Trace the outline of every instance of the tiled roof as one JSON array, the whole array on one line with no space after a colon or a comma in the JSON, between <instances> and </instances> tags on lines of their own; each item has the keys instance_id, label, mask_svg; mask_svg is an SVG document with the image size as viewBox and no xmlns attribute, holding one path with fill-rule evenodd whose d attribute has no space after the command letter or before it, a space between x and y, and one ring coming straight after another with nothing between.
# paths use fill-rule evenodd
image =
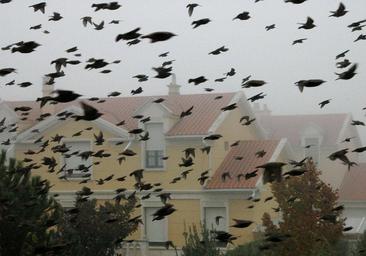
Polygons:
<instances>
[{"instance_id":1,"label":"tiled roof","mask_svg":"<svg viewBox=\"0 0 366 256\"><path fill-rule=\"evenodd\" d=\"M254 171L256 166L261 165L268 162L279 144L280 140L250 140L246 141L240 141L239 145L232 147L208 183L205 189L235 189L254 188L261 174L261 170L259 170L257 176L246 180L243 176L238 182L237 176L240 174L244 174ZM231 178L224 181L221 179L222 174L229 171ZM256 157L255 152L263 150L267 153L261 158ZM236 160L237 155L244 158L241 160Z\"/></svg>"},{"instance_id":2,"label":"tiled roof","mask_svg":"<svg viewBox=\"0 0 366 256\"><path fill-rule=\"evenodd\" d=\"M347 118L348 114L340 113L342 114L300 115L279 115L275 116L269 115L260 117L260 122L267 133L268 131L269 138L273 139L288 138L289 142L293 145L301 145L301 133L304 132L304 128L311 126L317 126L323 131L322 135L324 135L322 145L334 145L337 141L338 137Z\"/></svg>"},{"instance_id":3,"label":"tiled roof","mask_svg":"<svg viewBox=\"0 0 366 256\"><path fill-rule=\"evenodd\" d=\"M95 107L104 114L102 118L110 122L115 124L123 120L126 122L124 126L126 130L137 128L138 121L132 118L134 112L146 103L154 99L163 98L166 100L162 103L176 115L179 116L181 112L186 110L194 105L193 114L178 121L167 134L168 136L183 135L199 135L206 134L211 126L218 117L221 112L221 108L229 104L236 93L221 93L219 94L191 94L167 96L151 96L129 97L123 97L105 98L105 103L97 103L85 100L85 102ZM18 106L28 106L32 107L27 121L23 122L27 128L39 122L36 119L40 117L41 110L38 102L30 101L13 101L11 102L5 102L13 109ZM55 113L60 112L71 105L79 106L78 101L68 103L55 105ZM222 99L214 100L215 97L221 95Z\"/></svg>"},{"instance_id":4,"label":"tiled roof","mask_svg":"<svg viewBox=\"0 0 366 256\"><path fill-rule=\"evenodd\" d=\"M355 166L348 172L345 175L339 191L340 200L343 201L366 201L366 163L360 163L359 166Z\"/></svg>"}]
</instances>

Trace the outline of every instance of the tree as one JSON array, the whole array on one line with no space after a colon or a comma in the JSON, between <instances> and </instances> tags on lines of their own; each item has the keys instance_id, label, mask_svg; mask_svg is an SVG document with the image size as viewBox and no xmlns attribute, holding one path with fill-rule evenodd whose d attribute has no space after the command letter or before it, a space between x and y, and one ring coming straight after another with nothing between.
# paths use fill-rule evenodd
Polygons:
<instances>
[{"instance_id":1,"label":"tree","mask_svg":"<svg viewBox=\"0 0 366 256\"><path fill-rule=\"evenodd\" d=\"M57 241L53 239L54 227L58 224L58 220L61 213L61 207L54 199L48 195L50 187L48 180L43 180L38 176L31 177L31 172L32 166L27 166L23 167L22 164L14 159L9 159L8 164L4 150L0 155L0 255L36 255L37 252L46 251L50 252L56 248L61 251L62 247Z\"/></svg>"},{"instance_id":2,"label":"tree","mask_svg":"<svg viewBox=\"0 0 366 256\"><path fill-rule=\"evenodd\" d=\"M191 227L189 227L188 231L183 234L185 238L185 244L182 248L183 256L221 256L220 250L217 246L217 241L214 236L213 233L208 230L205 225L201 225L201 231L198 231L196 226L194 225Z\"/></svg>"},{"instance_id":3,"label":"tree","mask_svg":"<svg viewBox=\"0 0 366 256\"><path fill-rule=\"evenodd\" d=\"M97 206L97 199L87 200L87 196L80 193L77 198L75 207L66 211L59 229L61 238L66 241L70 241L70 245L63 255L71 255L86 256L90 255L101 256L115 255L115 251L118 246L128 235L137 230L138 224L140 220L139 216L131 219L131 215L137 201L133 198L122 203L105 202L104 204ZM84 187L83 192L89 190Z\"/></svg>"},{"instance_id":4,"label":"tree","mask_svg":"<svg viewBox=\"0 0 366 256\"><path fill-rule=\"evenodd\" d=\"M329 255L337 255L333 248L342 235L344 219L339 218L343 207L337 207L337 201L338 197L337 192L320 180L319 176L320 172L316 170L315 166L310 159L303 167L305 171L304 175L296 176L289 176L281 182L277 182L273 183L271 188L281 210L282 218L278 225L274 225L269 214L265 213L262 219L265 230L265 240L270 241L263 245L262 249L267 249L268 255L282 255L313 256L322 251L322 255L328 255L324 253L329 251Z\"/></svg>"}]
</instances>

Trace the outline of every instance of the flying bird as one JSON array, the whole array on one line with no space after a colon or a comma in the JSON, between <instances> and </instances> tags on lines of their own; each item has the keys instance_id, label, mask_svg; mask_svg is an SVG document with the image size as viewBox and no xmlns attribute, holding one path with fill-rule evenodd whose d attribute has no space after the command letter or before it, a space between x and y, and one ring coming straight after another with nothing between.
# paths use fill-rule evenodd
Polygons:
<instances>
[{"instance_id":1,"label":"flying bird","mask_svg":"<svg viewBox=\"0 0 366 256\"><path fill-rule=\"evenodd\" d=\"M29 6L29 7L33 8L34 12L40 11L44 14L45 12L46 2L40 2L40 3Z\"/></svg>"},{"instance_id":2,"label":"flying bird","mask_svg":"<svg viewBox=\"0 0 366 256\"><path fill-rule=\"evenodd\" d=\"M188 8L188 13L190 17L192 16L193 12L196 7L200 6L199 4L193 3L191 4L189 4L185 7Z\"/></svg>"},{"instance_id":3,"label":"flying bird","mask_svg":"<svg viewBox=\"0 0 366 256\"><path fill-rule=\"evenodd\" d=\"M139 29L140 30L140 27L137 28L123 34L121 34L117 35L116 39L114 40L117 42L121 40L132 40L140 37L142 34L138 33Z\"/></svg>"},{"instance_id":4,"label":"flying bird","mask_svg":"<svg viewBox=\"0 0 366 256\"><path fill-rule=\"evenodd\" d=\"M83 102L79 103L81 104L83 111L84 112L83 115L74 115L75 121L83 120L88 121L92 121L97 119L104 114L101 113L95 108Z\"/></svg>"},{"instance_id":5,"label":"flying bird","mask_svg":"<svg viewBox=\"0 0 366 256\"><path fill-rule=\"evenodd\" d=\"M249 14L249 12L245 11L239 14L235 17L234 16L233 20L237 19L242 20L247 20L251 18Z\"/></svg>"},{"instance_id":6,"label":"flying bird","mask_svg":"<svg viewBox=\"0 0 366 256\"><path fill-rule=\"evenodd\" d=\"M314 24L314 20L310 17L307 17L307 19L305 23L298 23L302 26L298 27L298 29L307 29L305 30L311 29L317 26Z\"/></svg>"},{"instance_id":7,"label":"flying bird","mask_svg":"<svg viewBox=\"0 0 366 256\"><path fill-rule=\"evenodd\" d=\"M324 80L318 79L311 79L309 80L300 80L294 84L299 87L300 92L303 92L305 86L306 87L310 87L308 88L315 87L319 86L325 82Z\"/></svg>"},{"instance_id":8,"label":"flying bird","mask_svg":"<svg viewBox=\"0 0 366 256\"><path fill-rule=\"evenodd\" d=\"M340 3L338 9L335 11L331 11L331 15L328 17L340 17L345 15L348 11L346 9L344 4L342 3Z\"/></svg>"},{"instance_id":9,"label":"flying bird","mask_svg":"<svg viewBox=\"0 0 366 256\"><path fill-rule=\"evenodd\" d=\"M317 105L321 106L319 107L322 108L326 105L329 104L332 99L329 99L325 100L321 102Z\"/></svg>"},{"instance_id":10,"label":"flying bird","mask_svg":"<svg viewBox=\"0 0 366 256\"><path fill-rule=\"evenodd\" d=\"M303 43L306 39L307 41L307 38L300 38L302 39L297 39L292 42L292 45Z\"/></svg>"},{"instance_id":11,"label":"flying bird","mask_svg":"<svg viewBox=\"0 0 366 256\"><path fill-rule=\"evenodd\" d=\"M338 77L336 80L348 80L354 77L357 73L355 72L358 66L358 64L356 63L352 65L347 71L340 73L334 73L339 76Z\"/></svg>"},{"instance_id":12,"label":"flying bird","mask_svg":"<svg viewBox=\"0 0 366 256\"><path fill-rule=\"evenodd\" d=\"M205 82L208 81L204 76L199 76L199 77L191 79L188 80L188 83L194 83L194 85L197 85Z\"/></svg>"},{"instance_id":13,"label":"flying bird","mask_svg":"<svg viewBox=\"0 0 366 256\"><path fill-rule=\"evenodd\" d=\"M212 21L208 18L202 18L204 19L197 20L192 22L191 25L193 25L193 29L197 28L198 27L209 23L210 22Z\"/></svg>"},{"instance_id":14,"label":"flying bird","mask_svg":"<svg viewBox=\"0 0 366 256\"><path fill-rule=\"evenodd\" d=\"M157 42L164 41L168 40L173 37L177 35L176 34L169 32L156 32L149 34L140 37L142 38L146 38L150 39L150 42L153 43Z\"/></svg>"},{"instance_id":15,"label":"flying bird","mask_svg":"<svg viewBox=\"0 0 366 256\"><path fill-rule=\"evenodd\" d=\"M220 53L228 51L229 49L224 46L221 47L209 53L210 56L210 54L215 55L219 55Z\"/></svg>"}]
</instances>

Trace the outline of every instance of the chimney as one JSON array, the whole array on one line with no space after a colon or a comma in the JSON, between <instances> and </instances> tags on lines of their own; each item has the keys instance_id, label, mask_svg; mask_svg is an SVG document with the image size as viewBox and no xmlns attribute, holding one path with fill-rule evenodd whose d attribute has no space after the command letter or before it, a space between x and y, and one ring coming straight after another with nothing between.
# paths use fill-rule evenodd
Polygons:
<instances>
[{"instance_id":1,"label":"chimney","mask_svg":"<svg viewBox=\"0 0 366 256\"><path fill-rule=\"evenodd\" d=\"M42 97L51 96L53 91L54 91L54 86L53 84L49 84L50 80L50 78L45 76L43 77L42 86ZM41 112L42 114L49 113L52 115L55 114L55 105L50 101L49 101L42 107Z\"/></svg>"},{"instance_id":2,"label":"chimney","mask_svg":"<svg viewBox=\"0 0 366 256\"><path fill-rule=\"evenodd\" d=\"M176 83L176 75L174 74L172 74L172 80L170 84L168 86L168 95L171 96L176 95L180 95L180 88L181 86Z\"/></svg>"}]
</instances>

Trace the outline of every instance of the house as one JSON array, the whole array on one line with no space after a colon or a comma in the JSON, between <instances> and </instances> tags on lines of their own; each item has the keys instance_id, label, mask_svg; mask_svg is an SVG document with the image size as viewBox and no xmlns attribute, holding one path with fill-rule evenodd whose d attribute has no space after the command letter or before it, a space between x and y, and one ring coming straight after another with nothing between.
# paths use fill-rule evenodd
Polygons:
<instances>
[{"instance_id":1,"label":"house","mask_svg":"<svg viewBox=\"0 0 366 256\"><path fill-rule=\"evenodd\" d=\"M336 189L339 189L344 176L347 171L347 166L342 165L340 161L332 161L327 157L334 152L345 148L354 149L361 146L361 140L356 127L351 125L352 118L351 114L341 113L332 114L282 115L272 115L266 105L260 107L259 104L254 104L253 109L256 114L259 123L265 131L266 137L272 139L287 138L297 161L306 157L311 157L322 173L321 179ZM351 152L347 155L349 159L357 163L359 162L358 155ZM350 138L348 142L344 140Z\"/></svg>"},{"instance_id":2,"label":"house","mask_svg":"<svg viewBox=\"0 0 366 256\"><path fill-rule=\"evenodd\" d=\"M340 204L344 205L345 209L343 213L344 217L346 217L346 226L351 226L354 228L345 234L352 240L357 239L366 229L366 167L366 163L362 163L352 169L351 171L347 172L342 183L340 187L339 196Z\"/></svg>"},{"instance_id":3,"label":"house","mask_svg":"<svg viewBox=\"0 0 366 256\"><path fill-rule=\"evenodd\" d=\"M274 200L263 203L270 193L269 185L263 185L261 181L261 169L255 177L246 179L245 174L255 171L257 166L271 161L285 161L292 156L286 139L266 139L262 128L255 122L250 125L242 125L239 121L243 115L254 116L243 92L215 94L181 94L174 78L169 87L169 95L153 96L118 97L101 99L99 104L86 99L80 100L96 107L103 115L95 121L76 121L68 116L82 113L79 101L62 104L48 104L42 108L35 101L7 102L7 107L14 110L18 106L27 106L32 108L24 118L19 119L17 135L13 137L13 145L9 150L18 159L31 158L38 167L31 172L49 180L53 186L51 192L59 194L58 200L65 207L73 207L76 192L86 185L94 191L93 197L101 201L113 199L117 188L126 188L126 195L136 190L136 181L130 174L136 170L143 169L143 184L151 184L153 189L136 191L142 207L136 208L135 215L141 215L144 223L130 238L140 241L147 241L150 249L150 255L174 255L174 252L164 249L165 242L171 240L179 249L184 243L183 233L192 224L199 225L204 222L211 228L229 232L238 238L234 243L239 244L252 240L264 212L268 212L276 219L278 214L271 209L276 206ZM163 188L163 192L172 194L169 202L175 206L176 212L160 221L152 221L152 214L163 205L157 193L152 191L157 188ZM239 229L231 227L234 218L252 220L256 223L245 229ZM149 133L150 140L141 141L140 136L129 133L138 127ZM44 157L54 158L58 165L53 169L41 164ZM89 151L96 153L84 160L80 157L80 153ZM207 180L201 185L199 181L203 171L207 171ZM193 106L192 114L181 118L180 114ZM44 85L43 91L46 96L53 90L52 86ZM104 142L100 145L94 141L102 131ZM206 136L217 134L223 136L216 140L208 140ZM222 108L234 103L236 108L230 111L223 111ZM250 196L263 199L258 202L246 200ZM40 146L48 141L49 145L42 151ZM126 175L126 180L122 182L115 179ZM194 153L185 153L186 148L194 149ZM140 198L150 193L152 197L143 200ZM105 178L112 175L112 180L104 182ZM256 156L257 151L263 151L264 155ZM160 103L154 102L160 98L165 100ZM134 154L122 155L128 150ZM60 153L59 147L67 150ZM89 179L85 185L79 183ZM181 166L186 159L186 167ZM181 175L186 170L188 175Z\"/></svg>"}]
</instances>

